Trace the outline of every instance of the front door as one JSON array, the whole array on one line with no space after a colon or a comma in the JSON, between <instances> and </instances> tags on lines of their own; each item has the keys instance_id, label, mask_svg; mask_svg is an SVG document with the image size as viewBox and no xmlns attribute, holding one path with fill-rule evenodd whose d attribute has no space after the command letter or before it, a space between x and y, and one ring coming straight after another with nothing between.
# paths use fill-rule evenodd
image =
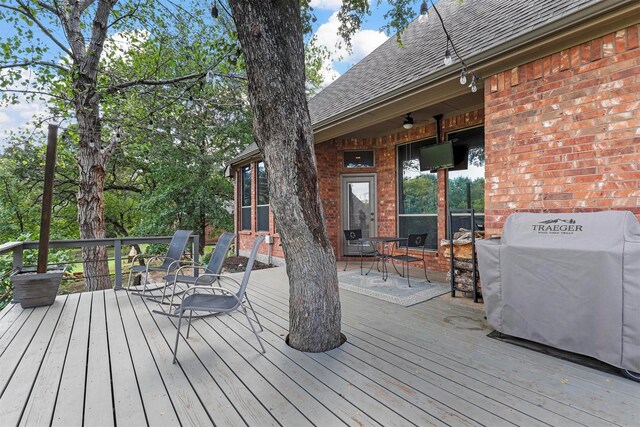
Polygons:
<instances>
[{"instance_id":1,"label":"front door","mask_svg":"<svg viewBox=\"0 0 640 427\"><path fill-rule=\"evenodd\" d=\"M363 238L376 235L376 199L375 174L360 174L358 175L344 175L341 179L341 206L342 230L361 229ZM348 245L344 237L344 233L341 233L343 255L359 255L361 249L356 245Z\"/></svg>"}]
</instances>

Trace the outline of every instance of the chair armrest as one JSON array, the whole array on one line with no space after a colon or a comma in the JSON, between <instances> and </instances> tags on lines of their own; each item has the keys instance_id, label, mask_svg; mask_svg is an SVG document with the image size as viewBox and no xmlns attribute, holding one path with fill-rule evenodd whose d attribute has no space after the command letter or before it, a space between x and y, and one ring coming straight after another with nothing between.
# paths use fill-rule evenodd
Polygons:
<instances>
[{"instance_id":1,"label":"chair armrest","mask_svg":"<svg viewBox=\"0 0 640 427\"><path fill-rule=\"evenodd\" d=\"M188 268L192 268L205 271L206 272L210 272L210 270L205 267L205 264L197 263L191 261L184 263L186 262L181 263L181 265L175 272L174 277L174 281L176 280L175 279L183 270Z\"/></svg>"}]
</instances>

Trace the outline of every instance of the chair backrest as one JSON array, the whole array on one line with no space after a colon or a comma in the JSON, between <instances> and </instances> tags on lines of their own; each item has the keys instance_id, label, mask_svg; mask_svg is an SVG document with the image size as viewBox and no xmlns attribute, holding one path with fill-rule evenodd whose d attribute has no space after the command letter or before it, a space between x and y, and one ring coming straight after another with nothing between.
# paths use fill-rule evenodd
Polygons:
<instances>
[{"instance_id":1,"label":"chair backrest","mask_svg":"<svg viewBox=\"0 0 640 427\"><path fill-rule=\"evenodd\" d=\"M362 239L362 230L360 229L353 229L351 230L343 230L345 238L347 242Z\"/></svg>"},{"instance_id":2,"label":"chair backrest","mask_svg":"<svg viewBox=\"0 0 640 427\"><path fill-rule=\"evenodd\" d=\"M407 241L408 248L409 247L420 247L424 248L427 242L427 238L428 234L426 233L422 233L424 234L409 234Z\"/></svg>"},{"instance_id":3,"label":"chair backrest","mask_svg":"<svg viewBox=\"0 0 640 427\"><path fill-rule=\"evenodd\" d=\"M215 248L208 263L207 268L208 272L206 273L220 274L227 254L232 242L236 238L235 234L226 232L225 231L218 239L216 243Z\"/></svg>"},{"instance_id":4,"label":"chair backrest","mask_svg":"<svg viewBox=\"0 0 640 427\"><path fill-rule=\"evenodd\" d=\"M174 234L169 245L168 251L166 255L166 259L163 261L162 268L169 268L174 261L181 259L186 247L190 237L193 232L190 230L177 230ZM178 267L175 263L172 267Z\"/></svg>"},{"instance_id":5,"label":"chair backrest","mask_svg":"<svg viewBox=\"0 0 640 427\"><path fill-rule=\"evenodd\" d=\"M242 301L248 284L251 273L257 254L259 247L264 240L264 236L262 235L256 237L249 257L240 287L236 295L239 301Z\"/></svg>"}]
</instances>

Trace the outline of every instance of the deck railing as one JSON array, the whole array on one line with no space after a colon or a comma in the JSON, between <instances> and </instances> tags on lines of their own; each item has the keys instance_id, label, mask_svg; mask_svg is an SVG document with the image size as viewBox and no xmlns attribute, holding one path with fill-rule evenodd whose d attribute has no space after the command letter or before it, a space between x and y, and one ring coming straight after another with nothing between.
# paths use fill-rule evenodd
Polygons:
<instances>
[{"instance_id":1,"label":"deck railing","mask_svg":"<svg viewBox=\"0 0 640 427\"><path fill-rule=\"evenodd\" d=\"M113 258L109 258L107 261L114 260L114 289L118 290L122 288L123 265L123 258L122 247L144 244L168 244L171 240L172 236L158 236L154 237L134 237L112 238L97 239L55 240L50 242L49 249L76 249L84 247L113 247ZM10 242L0 246L0 255L11 252L13 260L12 263L12 271L23 269L30 266L24 266L24 250L38 250L38 241L25 241L21 242ZM192 235L190 238L193 257L193 261L199 262L199 235ZM82 260L75 260L70 262L53 262L48 265L57 265L74 263L80 263Z\"/></svg>"}]
</instances>

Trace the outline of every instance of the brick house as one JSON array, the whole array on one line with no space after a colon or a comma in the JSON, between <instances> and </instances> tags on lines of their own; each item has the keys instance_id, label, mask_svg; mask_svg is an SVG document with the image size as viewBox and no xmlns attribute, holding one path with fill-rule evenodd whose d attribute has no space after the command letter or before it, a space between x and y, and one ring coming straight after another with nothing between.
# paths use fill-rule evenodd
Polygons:
<instances>
[{"instance_id":1,"label":"brick house","mask_svg":"<svg viewBox=\"0 0 640 427\"><path fill-rule=\"evenodd\" d=\"M341 230L349 228L365 228L373 235L400 235L427 230L431 249L427 257L428 268L442 270L449 268L438 242L447 236L447 207L474 206L488 235L498 235L507 216L516 211L577 212L616 209L630 210L640 217L640 3L636 0L464 0L441 0L436 4L458 53L478 76L477 93L460 83L461 64L455 57L452 65L443 65L446 36L433 11L426 23L413 22L402 35L403 48L392 37L308 102L314 131L321 194L328 230L338 260L347 252ZM239 155L231 164L235 185L235 221L240 253L250 248L256 234L274 235L273 254L275 261L283 256L273 216L269 211L266 173L255 144ZM453 168L421 171L419 165L420 148L451 140L456 164ZM407 130L403 125L409 116L414 124Z\"/></svg>"}]
</instances>

